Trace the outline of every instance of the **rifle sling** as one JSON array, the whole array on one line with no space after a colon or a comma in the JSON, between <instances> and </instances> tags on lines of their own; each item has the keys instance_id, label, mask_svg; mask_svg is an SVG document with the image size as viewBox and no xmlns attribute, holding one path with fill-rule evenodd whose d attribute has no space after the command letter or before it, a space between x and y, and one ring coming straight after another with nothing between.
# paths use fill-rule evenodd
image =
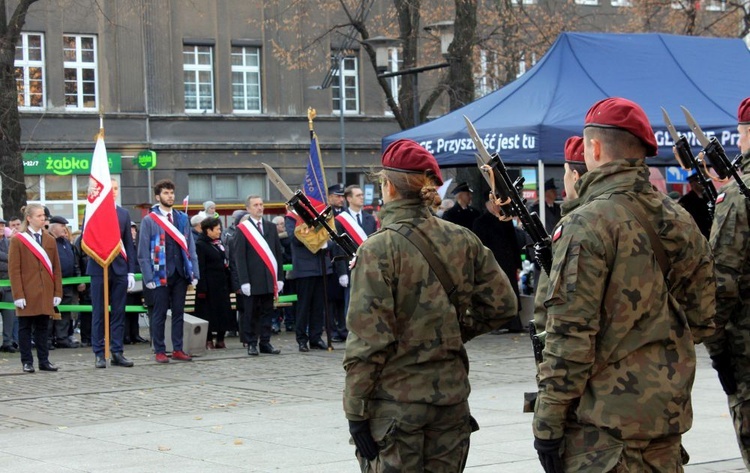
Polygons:
<instances>
[{"instance_id":1,"label":"rifle sling","mask_svg":"<svg viewBox=\"0 0 750 473\"><path fill-rule=\"evenodd\" d=\"M458 300L457 285L453 282L442 261L438 259L429 243L424 237L416 224L419 220L416 220L412 223L398 223L389 225L384 228L395 231L405 238L420 251L445 290L451 303L453 304L458 314L460 314Z\"/></svg>"}]
</instances>

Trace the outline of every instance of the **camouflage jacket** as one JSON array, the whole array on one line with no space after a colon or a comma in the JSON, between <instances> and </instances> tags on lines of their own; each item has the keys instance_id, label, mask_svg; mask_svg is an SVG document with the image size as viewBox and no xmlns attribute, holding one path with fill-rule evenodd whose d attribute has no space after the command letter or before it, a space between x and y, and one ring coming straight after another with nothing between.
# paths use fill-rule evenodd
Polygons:
<instances>
[{"instance_id":1,"label":"camouflage jacket","mask_svg":"<svg viewBox=\"0 0 750 473\"><path fill-rule=\"evenodd\" d=\"M696 365L694 345L713 333L714 291L713 265L707 242L688 213L665 195L653 190L649 182L649 170L642 160L617 160L585 174L579 182L579 205L561 220L553 234L553 264L546 293L536 293L546 308L546 342L539 370L539 391L533 423L534 434L541 439L562 438L567 419L605 429L619 439L650 439L687 431L693 422L690 397ZM670 293L645 231L626 207L609 199L614 194L621 194L642 210L661 239L670 263L669 279Z\"/></svg>"},{"instance_id":2,"label":"camouflage jacket","mask_svg":"<svg viewBox=\"0 0 750 473\"><path fill-rule=\"evenodd\" d=\"M343 365L346 371L344 409L348 420L368 419L367 401L376 399L407 403L423 403L437 405L453 405L467 401L470 390L468 375L468 359L464 346L465 341L501 326L517 314L517 301L506 275L502 271L489 250L467 229L432 216L419 200L398 200L385 205L381 214L383 228L368 238L358 249L356 264L351 273L351 292L347 318L349 333ZM416 221L457 287L461 319L440 282L419 250L403 236L385 227L395 223Z\"/></svg>"},{"instance_id":3,"label":"camouflage jacket","mask_svg":"<svg viewBox=\"0 0 750 473\"><path fill-rule=\"evenodd\" d=\"M750 309L750 202L739 191L738 185L734 181L722 188L717 200L714 220L710 237L710 246L714 253L717 284L716 334L706 341L707 349L712 356L727 350L731 350L738 388L737 396L739 401L750 400L750 322L747 315ZM742 178L746 185L750 185L750 159L745 158L742 168L745 173Z\"/></svg>"}]
</instances>

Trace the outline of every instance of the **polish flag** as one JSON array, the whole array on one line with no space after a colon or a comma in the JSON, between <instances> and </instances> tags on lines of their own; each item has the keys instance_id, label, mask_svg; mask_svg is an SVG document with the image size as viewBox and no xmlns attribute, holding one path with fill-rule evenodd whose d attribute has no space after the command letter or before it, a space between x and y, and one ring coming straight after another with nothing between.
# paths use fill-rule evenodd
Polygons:
<instances>
[{"instance_id":1,"label":"polish flag","mask_svg":"<svg viewBox=\"0 0 750 473\"><path fill-rule=\"evenodd\" d=\"M189 194L185 196L185 197L183 200L183 205L185 209L185 213L189 212L188 211L189 201Z\"/></svg>"},{"instance_id":2,"label":"polish flag","mask_svg":"<svg viewBox=\"0 0 750 473\"><path fill-rule=\"evenodd\" d=\"M104 131L103 124L100 120L100 128L91 164L91 172L88 187L88 193L85 214L85 224L82 236L82 249L102 267L109 265L112 261L121 251L121 239L114 197L112 191L112 186L106 149L104 139Z\"/></svg>"}]
</instances>

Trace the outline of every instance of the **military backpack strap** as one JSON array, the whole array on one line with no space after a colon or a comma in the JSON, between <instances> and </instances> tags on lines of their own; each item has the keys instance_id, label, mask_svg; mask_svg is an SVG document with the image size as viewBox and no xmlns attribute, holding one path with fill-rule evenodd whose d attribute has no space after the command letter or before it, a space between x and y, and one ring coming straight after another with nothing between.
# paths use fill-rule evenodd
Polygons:
<instances>
[{"instance_id":1,"label":"military backpack strap","mask_svg":"<svg viewBox=\"0 0 750 473\"><path fill-rule=\"evenodd\" d=\"M442 261L438 259L428 242L420 232L415 224L398 223L389 225L384 228L397 232L405 238L420 251L445 290L450 301L456 309L457 313L460 313L458 300L457 285L453 282Z\"/></svg>"},{"instance_id":2,"label":"military backpack strap","mask_svg":"<svg viewBox=\"0 0 750 473\"><path fill-rule=\"evenodd\" d=\"M660 239L656 233L651 223L640 208L636 206L626 196L619 194L612 194L611 198L624 207L633 215L638 222L645 230L650 240L651 246L662 272L668 288L670 288L670 284L668 278L670 264L664 247Z\"/></svg>"}]
</instances>

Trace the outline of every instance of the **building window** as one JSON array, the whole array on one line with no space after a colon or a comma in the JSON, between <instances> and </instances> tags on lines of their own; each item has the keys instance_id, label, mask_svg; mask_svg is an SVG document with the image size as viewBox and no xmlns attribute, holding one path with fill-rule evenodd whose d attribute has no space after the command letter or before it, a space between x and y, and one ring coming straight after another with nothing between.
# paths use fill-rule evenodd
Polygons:
<instances>
[{"instance_id":1,"label":"building window","mask_svg":"<svg viewBox=\"0 0 750 473\"><path fill-rule=\"evenodd\" d=\"M611 0L611 5L617 7L631 7L632 5L632 1L630 0Z\"/></svg>"},{"instance_id":2,"label":"building window","mask_svg":"<svg viewBox=\"0 0 750 473\"><path fill-rule=\"evenodd\" d=\"M475 92L478 98L486 95L497 89L498 86L496 78L499 73L495 53L485 50L480 50L479 74L475 78Z\"/></svg>"},{"instance_id":3,"label":"building window","mask_svg":"<svg viewBox=\"0 0 750 473\"><path fill-rule=\"evenodd\" d=\"M726 0L709 0L705 2L705 10L710 11L726 11Z\"/></svg>"},{"instance_id":4,"label":"building window","mask_svg":"<svg viewBox=\"0 0 750 473\"><path fill-rule=\"evenodd\" d=\"M44 38L42 34L36 33L21 33L15 52L15 73L17 89L18 107L24 109L43 109L46 102L44 84L45 80L44 73Z\"/></svg>"},{"instance_id":5,"label":"building window","mask_svg":"<svg viewBox=\"0 0 750 473\"><path fill-rule=\"evenodd\" d=\"M343 77L344 93L343 110L345 114L359 113L358 61L356 57L344 57L341 66L334 74L331 87L333 99L332 109L334 114L340 114L342 109L342 104L340 100L341 94L340 78ZM337 60L334 55L333 60Z\"/></svg>"},{"instance_id":6,"label":"building window","mask_svg":"<svg viewBox=\"0 0 750 473\"><path fill-rule=\"evenodd\" d=\"M199 112L214 112L213 60L213 47L185 44L183 48L184 70L184 87L185 111L194 113Z\"/></svg>"},{"instance_id":7,"label":"building window","mask_svg":"<svg viewBox=\"0 0 750 473\"><path fill-rule=\"evenodd\" d=\"M98 85L96 37L89 35L63 35L65 107L70 110L98 110Z\"/></svg>"},{"instance_id":8,"label":"building window","mask_svg":"<svg viewBox=\"0 0 750 473\"><path fill-rule=\"evenodd\" d=\"M527 70L534 66L536 63L536 54L532 53L530 62L526 58L526 54L522 53L519 61L517 78L521 76L527 72Z\"/></svg>"},{"instance_id":9,"label":"building window","mask_svg":"<svg viewBox=\"0 0 750 473\"><path fill-rule=\"evenodd\" d=\"M595 6L599 5L599 0L575 0L575 3L579 5L590 5Z\"/></svg>"},{"instance_id":10,"label":"building window","mask_svg":"<svg viewBox=\"0 0 750 473\"><path fill-rule=\"evenodd\" d=\"M401 52L399 48L389 48L388 53L388 72L396 72L400 70L403 60L401 57ZM397 105L399 102L399 90L401 86L401 76L395 76L388 79L390 86L391 93ZM386 105L385 113L389 116L393 116L393 111Z\"/></svg>"},{"instance_id":11,"label":"building window","mask_svg":"<svg viewBox=\"0 0 750 473\"><path fill-rule=\"evenodd\" d=\"M537 2L537 0L513 0L513 3L519 5L529 5L536 4Z\"/></svg>"},{"instance_id":12,"label":"building window","mask_svg":"<svg viewBox=\"0 0 750 473\"><path fill-rule=\"evenodd\" d=\"M257 174L194 174L189 176L189 193L192 202L203 202L207 200L212 200L218 203L225 202L244 202L247 196L254 195L267 196L265 181L265 175Z\"/></svg>"},{"instance_id":13,"label":"building window","mask_svg":"<svg viewBox=\"0 0 750 473\"><path fill-rule=\"evenodd\" d=\"M232 47L231 58L232 64L231 68L232 76L233 108L235 112L242 112L261 113L261 84L260 61L260 49L256 47Z\"/></svg>"}]
</instances>

